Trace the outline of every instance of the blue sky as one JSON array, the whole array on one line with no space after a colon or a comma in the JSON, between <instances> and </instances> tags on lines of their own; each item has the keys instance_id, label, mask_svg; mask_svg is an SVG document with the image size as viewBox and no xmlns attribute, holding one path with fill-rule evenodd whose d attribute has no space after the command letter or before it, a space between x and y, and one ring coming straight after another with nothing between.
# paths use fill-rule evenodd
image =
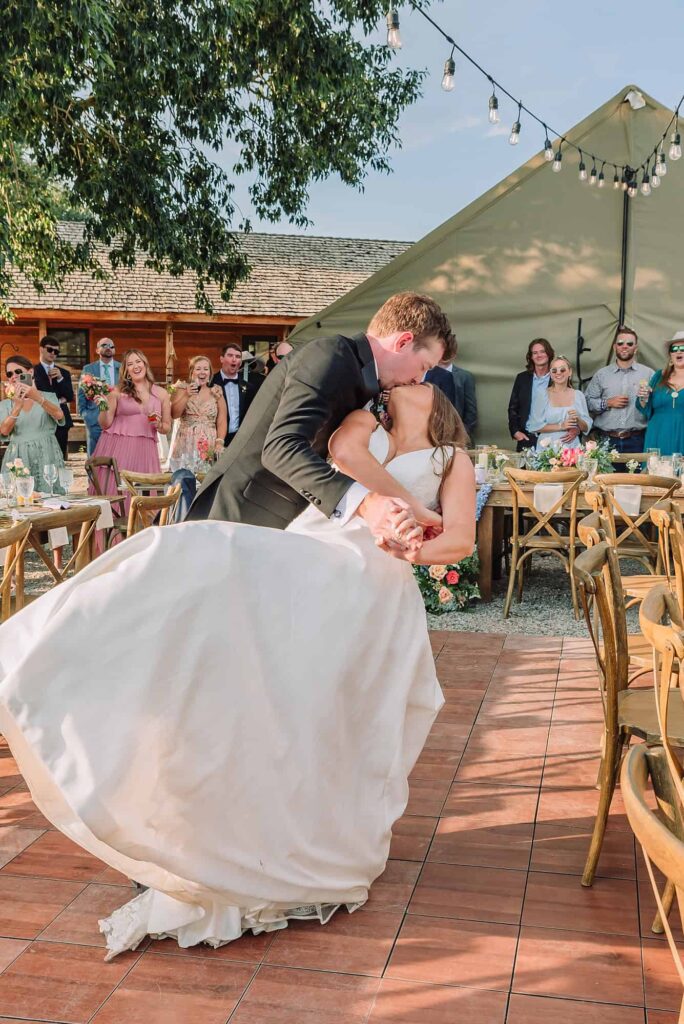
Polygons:
<instances>
[{"instance_id":1,"label":"blue sky","mask_svg":"<svg viewBox=\"0 0 684 1024\"><path fill-rule=\"evenodd\" d=\"M429 11L451 36L512 93L559 131L566 131L626 85L633 82L667 106L674 107L684 92L684 75L680 71L683 15L680 1L662 0L658 3L575 0L571 3L536 0L469 2L461 0L433 2ZM517 108L500 97L501 124L494 130L487 122L489 83L458 54L455 91L447 95L439 86L449 46L419 15L403 10L401 28L403 47L394 59L404 67L429 68L422 98L402 116L400 127L403 149L391 152L392 175L369 174L361 194L333 179L312 186L308 214L312 224L306 234L409 240L417 240L497 182L543 147L543 129L523 117L519 146L508 145L508 136ZM254 230L300 232L288 222L261 224L253 217ZM239 188L236 196L244 213L250 212L246 189Z\"/></svg>"}]
</instances>

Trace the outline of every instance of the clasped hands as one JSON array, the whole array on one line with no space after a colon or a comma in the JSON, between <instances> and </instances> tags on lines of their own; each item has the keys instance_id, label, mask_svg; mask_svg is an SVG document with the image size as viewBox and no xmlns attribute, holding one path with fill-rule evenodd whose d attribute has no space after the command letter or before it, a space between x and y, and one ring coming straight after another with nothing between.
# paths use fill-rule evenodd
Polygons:
<instances>
[{"instance_id":1,"label":"clasped hands","mask_svg":"<svg viewBox=\"0 0 684 1024\"><path fill-rule=\"evenodd\" d=\"M442 530L442 520L439 514L421 506L412 507L402 499L388 497L374 493L368 493L357 511L365 520L375 539L377 546L394 557L410 562L414 561L424 541L438 535Z\"/></svg>"}]
</instances>

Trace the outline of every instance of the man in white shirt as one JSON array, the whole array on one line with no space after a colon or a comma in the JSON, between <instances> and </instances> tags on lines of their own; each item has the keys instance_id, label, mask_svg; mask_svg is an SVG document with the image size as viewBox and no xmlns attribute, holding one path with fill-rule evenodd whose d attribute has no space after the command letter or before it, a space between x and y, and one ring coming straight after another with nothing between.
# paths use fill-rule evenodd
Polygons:
<instances>
[{"instance_id":1,"label":"man in white shirt","mask_svg":"<svg viewBox=\"0 0 684 1024\"><path fill-rule=\"evenodd\" d=\"M233 439L258 389L254 382L240 372L243 360L241 346L235 342L231 342L223 347L220 358L221 370L212 377L212 384L221 387L226 402L227 414L227 433L223 445L228 446Z\"/></svg>"},{"instance_id":2,"label":"man in white shirt","mask_svg":"<svg viewBox=\"0 0 684 1024\"><path fill-rule=\"evenodd\" d=\"M115 343L110 337L103 337L97 342L96 351L98 356L97 360L84 366L82 373L104 380L112 387L117 385L119 377L120 363L115 360ZM99 409L97 403L88 400L79 388L77 398L77 408L83 418L86 430L87 442L87 452L89 456L93 454L102 429L99 424Z\"/></svg>"}]
</instances>

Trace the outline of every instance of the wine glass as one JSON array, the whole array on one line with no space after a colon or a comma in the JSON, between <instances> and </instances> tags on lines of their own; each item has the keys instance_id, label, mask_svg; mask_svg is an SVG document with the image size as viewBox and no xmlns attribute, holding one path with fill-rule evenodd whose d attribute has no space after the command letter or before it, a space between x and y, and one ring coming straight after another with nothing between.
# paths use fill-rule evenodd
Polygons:
<instances>
[{"instance_id":1,"label":"wine glass","mask_svg":"<svg viewBox=\"0 0 684 1024\"><path fill-rule=\"evenodd\" d=\"M34 476L20 476L16 478L16 485L17 493L23 500L25 506L29 506L31 495L33 494L34 486Z\"/></svg>"},{"instance_id":2,"label":"wine glass","mask_svg":"<svg viewBox=\"0 0 684 1024\"><path fill-rule=\"evenodd\" d=\"M4 493L7 500L7 506L12 508L13 501L15 496L14 475L7 470L1 472Z\"/></svg>"},{"instance_id":3,"label":"wine glass","mask_svg":"<svg viewBox=\"0 0 684 1024\"><path fill-rule=\"evenodd\" d=\"M54 485L58 476L57 466L51 462L43 465L43 475L50 489L50 497L54 497Z\"/></svg>"},{"instance_id":4,"label":"wine glass","mask_svg":"<svg viewBox=\"0 0 684 1024\"><path fill-rule=\"evenodd\" d=\"M64 491L64 495L68 495L73 484L74 475L72 467L60 467L58 473L59 482Z\"/></svg>"}]
</instances>

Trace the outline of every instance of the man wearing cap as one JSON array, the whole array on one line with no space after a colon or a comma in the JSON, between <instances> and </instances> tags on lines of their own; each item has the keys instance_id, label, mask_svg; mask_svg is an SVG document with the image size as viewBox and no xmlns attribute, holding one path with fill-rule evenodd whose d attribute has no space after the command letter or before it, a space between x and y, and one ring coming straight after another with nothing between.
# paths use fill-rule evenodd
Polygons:
<instances>
[{"instance_id":1,"label":"man wearing cap","mask_svg":"<svg viewBox=\"0 0 684 1024\"><path fill-rule=\"evenodd\" d=\"M220 386L226 402L228 427L224 443L227 447L232 441L262 381L257 385L249 371L249 362L252 357L250 353L244 353L244 370L243 366L243 354L240 344L231 342L223 347L220 358L221 370L212 377L211 385Z\"/></svg>"},{"instance_id":2,"label":"man wearing cap","mask_svg":"<svg viewBox=\"0 0 684 1024\"><path fill-rule=\"evenodd\" d=\"M120 363L114 359L115 347L114 341L108 337L103 337L97 342L96 349L98 360L84 366L81 373L105 380L112 387L117 385L119 377ZM99 424L99 409L97 403L88 400L79 388L77 398L77 408L83 418L86 430L88 456L92 455L101 433L101 428Z\"/></svg>"},{"instance_id":3,"label":"man wearing cap","mask_svg":"<svg viewBox=\"0 0 684 1024\"><path fill-rule=\"evenodd\" d=\"M613 347L616 361L598 370L586 389L586 398L589 411L594 420L594 427L600 440L607 440L613 448L622 454L643 452L646 426L646 420L641 410L635 403L641 382L650 380L654 371L649 367L637 361L638 338L636 332L621 324L616 331Z\"/></svg>"}]
</instances>

